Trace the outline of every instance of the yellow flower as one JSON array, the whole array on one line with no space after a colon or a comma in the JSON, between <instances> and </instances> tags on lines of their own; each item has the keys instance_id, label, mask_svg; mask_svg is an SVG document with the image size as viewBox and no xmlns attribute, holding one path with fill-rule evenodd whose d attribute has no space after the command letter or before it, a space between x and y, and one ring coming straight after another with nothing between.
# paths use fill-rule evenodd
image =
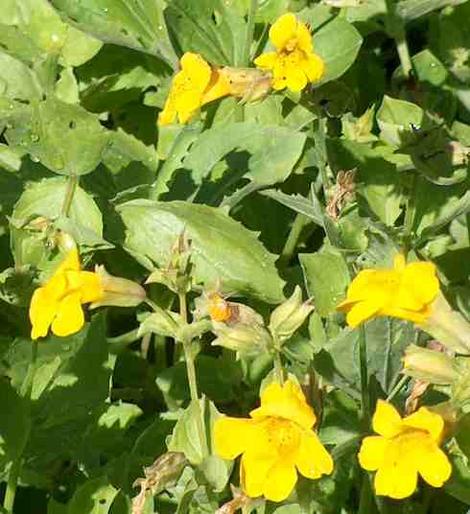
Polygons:
<instances>
[{"instance_id":1,"label":"yellow flower","mask_svg":"<svg viewBox=\"0 0 470 514\"><path fill-rule=\"evenodd\" d=\"M277 90L288 88L292 91L297 92L305 88L308 82L317 82L322 78L325 68L323 60L313 52L312 37L307 25L297 20L294 14L288 13L281 16L272 26L269 33L270 40L277 51L262 54L253 62L262 69L272 70L273 78L272 87Z\"/></svg>"},{"instance_id":2,"label":"yellow flower","mask_svg":"<svg viewBox=\"0 0 470 514\"><path fill-rule=\"evenodd\" d=\"M272 383L265 388L261 396L261 406L250 413L251 419L224 417L217 420L214 429L214 439L216 452L224 459L234 459L241 454L240 479L243 490L250 497L262 496L272 501L281 501L288 497L297 482L297 471L307 478L317 479L323 474L330 474L333 469L333 460L325 449L312 429L316 421L315 413L307 403L299 386L289 380L282 386L277 383Z\"/></svg>"},{"instance_id":3,"label":"yellow flower","mask_svg":"<svg viewBox=\"0 0 470 514\"><path fill-rule=\"evenodd\" d=\"M159 125L165 125L174 123L177 118L180 123L187 123L200 108L201 106L214 100L230 94L230 87L225 77L220 74L218 70L214 69L198 54L187 52L182 57L180 61L181 70L173 78L170 91L163 110L160 114L159 119Z\"/></svg>"},{"instance_id":4,"label":"yellow flower","mask_svg":"<svg viewBox=\"0 0 470 514\"><path fill-rule=\"evenodd\" d=\"M68 336L80 330L84 324L84 315L81 304L99 301L104 294L99 276L94 272L81 271L78 250L74 248L68 252L65 258L45 285L35 290L30 304L29 315L32 325L31 338L35 339L46 336L50 327L56 336Z\"/></svg>"},{"instance_id":5,"label":"yellow flower","mask_svg":"<svg viewBox=\"0 0 470 514\"><path fill-rule=\"evenodd\" d=\"M424 323L431 313L433 303L439 293L439 285L434 264L429 262L413 262L406 265L404 255L399 254L394 258L394 269L374 270L370 269L361 271L354 279L348 288L346 300L338 305L338 309L347 312L347 322L351 327L355 327L361 323L375 316L390 316L411 321L418 324Z\"/></svg>"},{"instance_id":6,"label":"yellow flower","mask_svg":"<svg viewBox=\"0 0 470 514\"><path fill-rule=\"evenodd\" d=\"M422 407L416 412L402 419L399 414L392 405L379 399L373 419L373 429L380 436L369 436L364 439L358 456L360 464L367 471L377 471L374 482L376 494L398 499L410 496L417 487L418 473L429 484L434 487L440 487L449 479L451 472L451 466L446 455L439 447L443 437L444 425L443 419L440 415Z\"/></svg>"}]
</instances>

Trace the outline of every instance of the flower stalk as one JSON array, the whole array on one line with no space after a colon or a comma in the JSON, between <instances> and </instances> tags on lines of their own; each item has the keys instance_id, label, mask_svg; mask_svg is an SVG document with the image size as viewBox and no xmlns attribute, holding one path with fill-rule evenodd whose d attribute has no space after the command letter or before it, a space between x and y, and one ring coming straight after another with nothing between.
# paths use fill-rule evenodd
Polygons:
<instances>
[{"instance_id":1,"label":"flower stalk","mask_svg":"<svg viewBox=\"0 0 470 514\"><path fill-rule=\"evenodd\" d=\"M183 346L186 365L187 376L190 390L191 401L196 407L196 424L199 438L203 448L205 456L209 454L204 419L200 405L194 356L192 345L192 338L184 337L181 342ZM187 297L185 292L181 292L178 294L180 310L180 314L184 324L187 325L188 323Z\"/></svg>"},{"instance_id":2,"label":"flower stalk","mask_svg":"<svg viewBox=\"0 0 470 514\"><path fill-rule=\"evenodd\" d=\"M3 504L3 507L6 513L13 514L13 510L19 478L23 460L23 453L29 438L29 433L24 439L23 445L12 465L9 472ZM30 411L31 405L31 396L36 366L38 350L38 341L32 341L31 358L27 374L20 390L20 394L28 403L28 408Z\"/></svg>"}]
</instances>

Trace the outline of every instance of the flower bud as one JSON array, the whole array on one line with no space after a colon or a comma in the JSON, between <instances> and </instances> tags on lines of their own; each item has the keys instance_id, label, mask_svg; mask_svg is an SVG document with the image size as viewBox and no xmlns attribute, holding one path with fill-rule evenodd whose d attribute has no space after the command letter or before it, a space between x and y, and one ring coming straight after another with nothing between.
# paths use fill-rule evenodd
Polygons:
<instances>
[{"instance_id":1,"label":"flower bud","mask_svg":"<svg viewBox=\"0 0 470 514\"><path fill-rule=\"evenodd\" d=\"M295 332L304 322L314 308L309 302L303 302L301 288L296 286L292 296L274 310L271 315L269 326L270 331L282 342L290 338Z\"/></svg>"},{"instance_id":2,"label":"flower bud","mask_svg":"<svg viewBox=\"0 0 470 514\"><path fill-rule=\"evenodd\" d=\"M442 293L439 293L436 299L431 306L431 312L424 322L419 324L420 328L427 332L442 344L451 350L464 355L470 355L470 325L459 312L453 311Z\"/></svg>"},{"instance_id":3,"label":"flower bud","mask_svg":"<svg viewBox=\"0 0 470 514\"><path fill-rule=\"evenodd\" d=\"M95 266L95 273L99 276L103 293L102 297L98 301L91 304L90 308L94 308L102 306L134 307L140 304L146 297L146 292L139 284L127 279L113 276L107 273L104 266Z\"/></svg>"},{"instance_id":4,"label":"flower bud","mask_svg":"<svg viewBox=\"0 0 470 514\"><path fill-rule=\"evenodd\" d=\"M444 353L424 348L414 345L409 345L405 351L405 355L403 359L403 363L404 369L403 373L414 378L428 382L433 384L442 385L452 384L459 378L459 374L457 370L453 359Z\"/></svg>"},{"instance_id":5,"label":"flower bud","mask_svg":"<svg viewBox=\"0 0 470 514\"><path fill-rule=\"evenodd\" d=\"M215 346L221 346L240 353L246 356L254 356L267 351L272 344L272 340L268 331L261 325L256 323L250 324L239 323L232 325L228 325L224 323L213 321L213 332L217 337L211 344Z\"/></svg>"}]
</instances>

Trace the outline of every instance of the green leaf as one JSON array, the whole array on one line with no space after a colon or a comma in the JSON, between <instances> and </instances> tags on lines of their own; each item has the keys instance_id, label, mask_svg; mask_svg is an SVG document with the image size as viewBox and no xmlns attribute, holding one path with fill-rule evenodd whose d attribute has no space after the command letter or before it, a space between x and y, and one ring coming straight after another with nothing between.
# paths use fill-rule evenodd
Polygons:
<instances>
[{"instance_id":1,"label":"green leaf","mask_svg":"<svg viewBox=\"0 0 470 514\"><path fill-rule=\"evenodd\" d=\"M164 267L168 265L172 249L179 236L184 233L191 240L192 258L194 266L193 275L197 283L203 283L206 288L213 287L219 282L223 290L248 294L270 303L280 303L283 298L283 281L279 278L274 263L275 257L263 247L254 234L216 208L177 201L163 203L143 200L137 200L125 203L117 207L126 227L125 247L140 262L149 269L153 269L154 265Z\"/></svg>"},{"instance_id":2,"label":"green leaf","mask_svg":"<svg viewBox=\"0 0 470 514\"><path fill-rule=\"evenodd\" d=\"M200 465L207 456L204 449L204 442L199 439L198 423L202 423L202 427L207 423L206 429L212 427L214 422L220 415L213 403L205 399L199 399L199 405L192 401L179 418L175 426L170 440L168 443L168 450L183 453L188 460L194 465Z\"/></svg>"},{"instance_id":3,"label":"green leaf","mask_svg":"<svg viewBox=\"0 0 470 514\"><path fill-rule=\"evenodd\" d=\"M361 36L354 26L347 22L345 18L338 16L323 26L313 35L315 52L322 57L325 63L325 74L320 83L321 84L337 79L347 71L347 70L355 61L363 41Z\"/></svg>"},{"instance_id":4,"label":"green leaf","mask_svg":"<svg viewBox=\"0 0 470 514\"><path fill-rule=\"evenodd\" d=\"M108 514L112 504L118 492L116 488L111 485L107 477L101 477L88 480L76 490L68 505L67 514Z\"/></svg>"},{"instance_id":5,"label":"green leaf","mask_svg":"<svg viewBox=\"0 0 470 514\"><path fill-rule=\"evenodd\" d=\"M427 82L432 85L437 87L443 85L447 78L448 72L442 63L429 49L425 49L412 57L413 67L420 82Z\"/></svg>"},{"instance_id":6,"label":"green leaf","mask_svg":"<svg viewBox=\"0 0 470 514\"><path fill-rule=\"evenodd\" d=\"M3 377L0 381L0 401L4 415L0 417L0 469L4 468L5 464L16 459L22 452L27 441L30 427L30 423L29 412L27 403L8 382Z\"/></svg>"},{"instance_id":7,"label":"green leaf","mask_svg":"<svg viewBox=\"0 0 470 514\"><path fill-rule=\"evenodd\" d=\"M381 139L394 146L400 146L404 133L409 132L413 130L413 126L419 128L423 120L423 110L414 103L396 99L385 95L382 103L377 113L377 122L379 126Z\"/></svg>"},{"instance_id":8,"label":"green leaf","mask_svg":"<svg viewBox=\"0 0 470 514\"><path fill-rule=\"evenodd\" d=\"M6 136L9 143L19 146L31 154L32 159L40 162L55 173L67 175L80 175L89 173L97 167L101 160L102 154L109 138L108 132L101 125L96 115L90 113L78 105L68 104L52 97L34 105L31 112L31 119L26 127L20 120L8 130Z\"/></svg>"},{"instance_id":9,"label":"green leaf","mask_svg":"<svg viewBox=\"0 0 470 514\"><path fill-rule=\"evenodd\" d=\"M39 347L32 393L32 429L24 455L24 465L26 470L38 473L47 473L58 458L73 458L80 450L80 445L87 430L95 424L105 405L109 392L110 367L103 315L94 316L93 321L75 335L63 338L52 336L48 337ZM24 380L31 357L31 340L16 340L4 358L8 365L7 372L14 387L19 390Z\"/></svg>"},{"instance_id":10,"label":"green leaf","mask_svg":"<svg viewBox=\"0 0 470 514\"><path fill-rule=\"evenodd\" d=\"M130 2L126 0L52 0L52 4L69 20L79 28L104 42L125 46L159 56L174 64L176 60L172 47L169 40L163 15L164 2L160 0L141 0L137 2Z\"/></svg>"},{"instance_id":11,"label":"green leaf","mask_svg":"<svg viewBox=\"0 0 470 514\"><path fill-rule=\"evenodd\" d=\"M221 0L200 0L196 3L192 0L170 0L166 11L168 26L184 52L190 51L202 54L202 56L213 64L239 66L249 64L242 62L243 56L243 43L246 37L246 24L243 17L232 8L229 3Z\"/></svg>"},{"instance_id":12,"label":"green leaf","mask_svg":"<svg viewBox=\"0 0 470 514\"><path fill-rule=\"evenodd\" d=\"M460 215L469 212L470 208L470 195L466 184L461 184L450 187L444 187L433 184L422 178L419 178L415 197L416 211L413 228L422 241L437 233L443 228Z\"/></svg>"},{"instance_id":13,"label":"green leaf","mask_svg":"<svg viewBox=\"0 0 470 514\"><path fill-rule=\"evenodd\" d=\"M193 179L197 184L201 182L221 159L232 151L246 152L250 155L247 166L247 176L257 184L268 185L284 181L291 173L302 152L306 140L306 136L287 127L271 126L261 126L252 122L240 122L221 126L216 126L202 133L194 143L183 163L184 168L191 170Z\"/></svg>"},{"instance_id":14,"label":"green leaf","mask_svg":"<svg viewBox=\"0 0 470 514\"><path fill-rule=\"evenodd\" d=\"M190 147L198 137L203 129L200 124L185 126L179 133L174 140L162 166L159 170L157 177L152 187L150 198L155 200L159 199L161 195L169 191L168 183L172 180L177 170L182 168L184 159L188 153ZM161 136L158 141L161 143ZM160 131L160 136L162 135Z\"/></svg>"},{"instance_id":15,"label":"green leaf","mask_svg":"<svg viewBox=\"0 0 470 514\"><path fill-rule=\"evenodd\" d=\"M29 228L26 225L37 217L42 217L52 221L57 221L63 225L64 218L61 218L61 211L67 188L67 178L55 177L30 184L25 190L16 204L10 220L12 249L16 264L19 266L27 264L36 265L44 264L49 254L46 243L47 239L46 234L40 230ZM100 211L92 198L81 188L77 186L72 200L68 218L73 224L72 228L76 229L74 235L79 235L77 242L85 246L93 247L98 241L102 241L103 223Z\"/></svg>"},{"instance_id":16,"label":"green leaf","mask_svg":"<svg viewBox=\"0 0 470 514\"><path fill-rule=\"evenodd\" d=\"M237 399L237 391L241 381L241 370L239 364L228 359L217 358L206 355L198 355L195 362L198 381L198 385L202 393L206 395L215 402L220 403L226 403ZM187 379L185 363L181 362L160 372L157 376L156 382L160 390L173 401L181 403L190 398L190 393Z\"/></svg>"},{"instance_id":17,"label":"green leaf","mask_svg":"<svg viewBox=\"0 0 470 514\"><path fill-rule=\"evenodd\" d=\"M300 214L302 214L310 219L319 226L323 226L323 214L319 208L319 204L311 202L306 198L298 194L290 195L274 189L259 191L263 195L273 199L285 206Z\"/></svg>"},{"instance_id":18,"label":"green leaf","mask_svg":"<svg viewBox=\"0 0 470 514\"><path fill-rule=\"evenodd\" d=\"M308 292L313 297L316 312L324 317L335 312L337 306L343 298L345 293L346 288L350 281L348 267L341 253L332 248L325 248L319 252L312 254L300 254L299 256Z\"/></svg>"},{"instance_id":19,"label":"green leaf","mask_svg":"<svg viewBox=\"0 0 470 514\"><path fill-rule=\"evenodd\" d=\"M403 19L408 22L421 17L435 10L444 8L449 5L454 6L464 2L467 0L401 0L397 6L397 14Z\"/></svg>"},{"instance_id":20,"label":"green leaf","mask_svg":"<svg viewBox=\"0 0 470 514\"><path fill-rule=\"evenodd\" d=\"M40 99L42 95L42 89L36 74L27 66L20 61L4 53L0 52L0 97L3 97L16 100L31 101Z\"/></svg>"}]
</instances>

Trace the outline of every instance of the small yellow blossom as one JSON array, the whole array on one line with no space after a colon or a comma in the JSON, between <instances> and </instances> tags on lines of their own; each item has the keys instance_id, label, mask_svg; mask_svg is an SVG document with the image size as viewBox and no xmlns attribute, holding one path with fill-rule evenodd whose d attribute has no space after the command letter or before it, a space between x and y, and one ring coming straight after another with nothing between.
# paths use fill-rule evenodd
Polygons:
<instances>
[{"instance_id":1,"label":"small yellow blossom","mask_svg":"<svg viewBox=\"0 0 470 514\"><path fill-rule=\"evenodd\" d=\"M218 70L214 69L198 54L187 52L182 57L180 61L181 70L173 78L170 91L163 110L160 114L159 119L159 125L166 125L174 123L177 119L181 123L187 123L196 113L202 106L214 100L230 94L230 86L225 78Z\"/></svg>"},{"instance_id":2,"label":"small yellow blossom","mask_svg":"<svg viewBox=\"0 0 470 514\"><path fill-rule=\"evenodd\" d=\"M434 264L430 262L413 262L406 265L404 255L399 254L395 257L393 269L387 269L377 270L369 269L361 271L354 279L348 288L346 300L339 304L338 309L347 312L347 322L351 327L355 327L374 316L389 316L408 320L418 324L423 324L432 313L432 305L439 293L439 285Z\"/></svg>"},{"instance_id":3,"label":"small yellow blossom","mask_svg":"<svg viewBox=\"0 0 470 514\"><path fill-rule=\"evenodd\" d=\"M380 435L366 437L363 441L358 457L361 466L367 471L377 471L374 482L375 490L378 495L388 496L395 499L405 498L413 494L417 486L418 474L429 484L434 487L440 487L449 479L451 472L451 466L446 455L439 447L443 439L444 421L440 415L423 407L414 413L402 419L399 414L392 405L379 399L373 419L373 430Z\"/></svg>"},{"instance_id":4,"label":"small yellow blossom","mask_svg":"<svg viewBox=\"0 0 470 514\"><path fill-rule=\"evenodd\" d=\"M324 474L331 474L333 469L333 460L321 443L313 429L316 419L314 412L307 403L299 386L289 379L284 385L272 383L265 388L261 396L261 406L250 413L251 419L224 417L217 420L214 429L214 439L216 452L223 458L231 460L242 454L240 470L240 482L245 493L252 498L263 495L266 499L279 502L287 498L292 491L297 481L297 472L310 479L318 479Z\"/></svg>"},{"instance_id":5,"label":"small yellow blossom","mask_svg":"<svg viewBox=\"0 0 470 514\"><path fill-rule=\"evenodd\" d=\"M280 90L286 87L295 92L301 91L310 82L317 82L322 78L325 68L323 60L313 52L313 46L312 37L307 25L301 22L291 12L281 16L272 26L269 33L270 40L277 51L261 54L254 62L259 68L272 71L273 77L272 85L274 89Z\"/></svg>"},{"instance_id":6,"label":"small yellow blossom","mask_svg":"<svg viewBox=\"0 0 470 514\"><path fill-rule=\"evenodd\" d=\"M74 248L67 253L65 258L45 285L35 290L33 294L29 310L29 315L32 325L31 338L35 339L46 336L50 327L55 335L64 337L79 331L84 324L84 315L81 304L99 301L104 294L99 276L94 272L81 271L78 250Z\"/></svg>"}]
</instances>

